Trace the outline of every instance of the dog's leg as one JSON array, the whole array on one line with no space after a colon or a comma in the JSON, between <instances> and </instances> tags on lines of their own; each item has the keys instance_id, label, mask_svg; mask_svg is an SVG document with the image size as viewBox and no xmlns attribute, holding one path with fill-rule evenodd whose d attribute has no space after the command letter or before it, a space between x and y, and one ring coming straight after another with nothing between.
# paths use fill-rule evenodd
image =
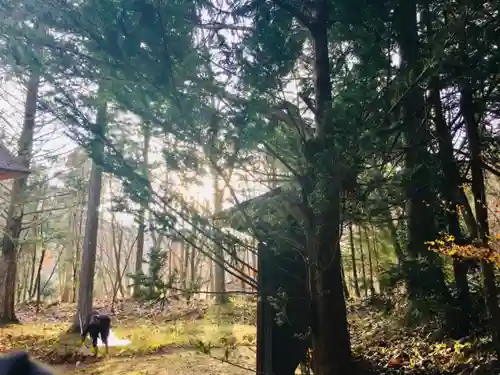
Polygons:
<instances>
[{"instance_id":1,"label":"dog's leg","mask_svg":"<svg viewBox=\"0 0 500 375\"><path fill-rule=\"evenodd\" d=\"M100 333L101 341L104 343L105 347L105 354L107 357L108 353L108 344L109 330L110 332L109 327L103 326Z\"/></svg>"},{"instance_id":2,"label":"dog's leg","mask_svg":"<svg viewBox=\"0 0 500 375\"><path fill-rule=\"evenodd\" d=\"M97 339L97 335L96 337L92 337L92 344L94 351L94 357L97 357L98 353Z\"/></svg>"}]
</instances>

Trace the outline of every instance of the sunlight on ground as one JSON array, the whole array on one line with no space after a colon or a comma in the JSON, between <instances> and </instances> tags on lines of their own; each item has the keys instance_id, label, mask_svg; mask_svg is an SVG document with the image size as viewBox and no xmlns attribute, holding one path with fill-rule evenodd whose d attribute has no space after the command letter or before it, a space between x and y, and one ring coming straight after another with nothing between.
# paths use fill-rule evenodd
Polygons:
<instances>
[{"instance_id":1,"label":"sunlight on ground","mask_svg":"<svg viewBox=\"0 0 500 375\"><path fill-rule=\"evenodd\" d=\"M218 324L208 316L203 319L162 323L146 319L131 319L114 324L113 330L118 338L132 340L131 344L124 347L110 347L110 353L108 358L95 359L77 354L80 344L79 336L67 334L68 325L55 323L30 323L0 329L0 352L7 352L13 349L26 350L35 358L50 364L65 374L190 374L202 372L206 374L244 373L245 370L223 362L222 358L229 362L233 362L244 368L254 367L255 351L255 327L244 324L226 322ZM99 354L103 354L102 348Z\"/></svg>"}]
</instances>

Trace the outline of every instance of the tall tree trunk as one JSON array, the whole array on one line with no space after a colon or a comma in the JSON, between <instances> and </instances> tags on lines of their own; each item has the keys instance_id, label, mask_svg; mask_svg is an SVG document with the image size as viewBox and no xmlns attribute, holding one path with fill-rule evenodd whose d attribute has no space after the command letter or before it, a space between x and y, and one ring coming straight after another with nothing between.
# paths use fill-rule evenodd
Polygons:
<instances>
[{"instance_id":1,"label":"tall tree trunk","mask_svg":"<svg viewBox=\"0 0 500 375\"><path fill-rule=\"evenodd\" d=\"M32 255L30 265L31 269L30 276L29 288L28 292L28 296L30 299L33 298L34 294L34 288L36 279L36 265L37 247L36 242L35 242L32 247ZM36 237L38 234L37 232L36 227L32 229Z\"/></svg>"},{"instance_id":2,"label":"tall tree trunk","mask_svg":"<svg viewBox=\"0 0 500 375\"><path fill-rule=\"evenodd\" d=\"M426 242L435 240L438 234L433 210L435 197L427 181L433 180L428 167L430 163L428 149L430 133L429 132L423 91L415 80L421 75L422 67L421 44L419 38L417 23L417 0L408 0L399 3L394 15L394 26L398 43L401 51L401 70L407 77L408 90L402 100L406 147L405 152L406 171L409 177L405 187L405 194L408 201L408 234L407 253L411 258L425 260L428 266L422 270L411 269L407 274L409 295L411 300L422 298L432 294L448 304L451 297L445 281L440 258L429 250ZM433 283L424 283L427 280L433 280Z\"/></svg>"},{"instance_id":3,"label":"tall tree trunk","mask_svg":"<svg viewBox=\"0 0 500 375\"><path fill-rule=\"evenodd\" d=\"M76 257L75 261L73 265L72 276L73 281L72 286L72 297L71 302L75 304L77 297L77 289L79 286L80 281L78 276L78 270L81 263L81 254L82 252L80 248L76 248Z\"/></svg>"},{"instance_id":4,"label":"tall tree trunk","mask_svg":"<svg viewBox=\"0 0 500 375\"><path fill-rule=\"evenodd\" d=\"M29 270L30 266L29 262L26 261L27 256L25 256L23 260L24 260L23 265L23 271L21 277L22 289L18 295L18 303L23 302L27 300L28 283L29 277Z\"/></svg>"},{"instance_id":5,"label":"tall tree trunk","mask_svg":"<svg viewBox=\"0 0 500 375\"><path fill-rule=\"evenodd\" d=\"M40 312L39 311L40 298L41 284L41 277L43 265L43 263L45 259L46 254L46 250L45 246L42 245L42 250L37 270L36 281L35 291L36 293L36 313Z\"/></svg>"},{"instance_id":6,"label":"tall tree trunk","mask_svg":"<svg viewBox=\"0 0 500 375\"><path fill-rule=\"evenodd\" d=\"M71 233L72 239L70 243L66 248L64 252L64 270L63 289L61 295L61 302L65 303L70 302L71 298L72 285L73 267L75 260L75 254L76 240L78 224L77 217L77 209L73 208L70 217L70 223ZM77 197L77 202L80 201Z\"/></svg>"},{"instance_id":7,"label":"tall tree trunk","mask_svg":"<svg viewBox=\"0 0 500 375\"><path fill-rule=\"evenodd\" d=\"M484 248L489 248L489 230L485 183L482 162L482 148L479 130L479 126L475 118L475 107L472 88L467 82L463 82L461 88L460 109L466 124L467 134L469 143L470 161L472 180L471 188L474 197L476 217L478 232L478 238ZM489 315L495 349L500 357L500 311L498 303L497 288L495 280L495 273L493 265L487 260L482 260L481 265L483 276L483 288Z\"/></svg>"},{"instance_id":8,"label":"tall tree trunk","mask_svg":"<svg viewBox=\"0 0 500 375\"><path fill-rule=\"evenodd\" d=\"M79 235L76 240L76 250L75 259L73 265L73 285L72 302L75 303L77 295L77 287L80 281L78 275L78 270L81 263L82 243L81 239ZM77 233L81 234L83 230L83 208L80 208L79 223L79 232Z\"/></svg>"},{"instance_id":9,"label":"tall tree trunk","mask_svg":"<svg viewBox=\"0 0 500 375\"><path fill-rule=\"evenodd\" d=\"M26 188L28 177L24 176L14 181L11 192L11 196L7 218L5 232L3 237L0 270L0 324L7 323L18 323L14 308L15 302L15 289L17 274L17 249L19 237L21 230L24 211L24 204L26 197ZM18 161L28 168L31 162L38 94L40 79L39 71L32 71L27 86L27 93L25 105L24 122L22 131L19 142L18 153Z\"/></svg>"},{"instance_id":10,"label":"tall tree trunk","mask_svg":"<svg viewBox=\"0 0 500 375\"><path fill-rule=\"evenodd\" d=\"M88 197L86 223L83 245L83 251L79 279L77 310L73 320L73 324L70 330L76 332L80 332L80 318L84 325L92 311L94 280L98 230L99 224L99 209L101 197L102 183L102 168L98 163L103 163L104 141L102 138L105 134L107 125L107 103L104 102L99 106L97 116L96 130L99 135L95 137L92 153L93 160L90 179Z\"/></svg>"},{"instance_id":11,"label":"tall tree trunk","mask_svg":"<svg viewBox=\"0 0 500 375\"><path fill-rule=\"evenodd\" d=\"M368 298L368 284L366 275L366 271L364 255L363 243L362 230L360 226L358 226L359 247L360 257L361 263L362 279L364 292L364 296Z\"/></svg>"},{"instance_id":12,"label":"tall tree trunk","mask_svg":"<svg viewBox=\"0 0 500 375\"><path fill-rule=\"evenodd\" d=\"M220 264L214 262L214 275L215 299L217 304L226 304L228 301L228 296L226 293L225 273L224 248L222 242L222 236L218 227L215 230L215 257L219 260ZM214 214L221 212L222 208L224 189L220 187L218 172L214 170L213 177L214 209Z\"/></svg>"},{"instance_id":13,"label":"tall tree trunk","mask_svg":"<svg viewBox=\"0 0 500 375\"><path fill-rule=\"evenodd\" d=\"M121 269L121 259L123 249L124 235L123 229L116 223L116 219L113 217L111 221L111 227L113 232L112 237L112 245L113 249L114 259L116 266L115 279L113 283L112 282L113 288L111 310L114 314L114 310L117 299L118 293L120 289L121 277L122 274Z\"/></svg>"},{"instance_id":14,"label":"tall tree trunk","mask_svg":"<svg viewBox=\"0 0 500 375\"><path fill-rule=\"evenodd\" d=\"M351 252L352 269L353 275L353 280L354 284L355 294L357 298L360 298L361 296L358 279L357 268L357 264L355 253L354 237L353 232L353 224L349 222L349 236Z\"/></svg>"},{"instance_id":15,"label":"tall tree trunk","mask_svg":"<svg viewBox=\"0 0 500 375\"><path fill-rule=\"evenodd\" d=\"M364 227L365 237L367 241L368 262L369 270L369 282L370 292L372 296L375 295L374 282L373 264L372 259L372 253L373 243L371 243L369 236L368 229Z\"/></svg>"},{"instance_id":16,"label":"tall tree trunk","mask_svg":"<svg viewBox=\"0 0 500 375\"><path fill-rule=\"evenodd\" d=\"M144 244L145 240L145 218L146 204L142 202L138 214L138 232L135 265L135 275L138 279L143 273ZM144 125L143 130L142 166L142 171L143 177L149 179L149 159L150 133L148 125ZM133 298L138 298L140 291L140 285L134 285L133 294Z\"/></svg>"},{"instance_id":17,"label":"tall tree trunk","mask_svg":"<svg viewBox=\"0 0 500 375\"><path fill-rule=\"evenodd\" d=\"M183 270L185 286L186 291L190 288L189 277L189 271L190 257L191 257L194 250L195 249L191 249L191 247L188 243L185 249Z\"/></svg>"},{"instance_id":18,"label":"tall tree trunk","mask_svg":"<svg viewBox=\"0 0 500 375\"><path fill-rule=\"evenodd\" d=\"M399 241L397 231L396 225L394 223L393 218L388 206L386 211L387 217L386 221L393 244L394 249L398 263L399 266L402 266L404 262L405 258L403 251L403 250Z\"/></svg>"},{"instance_id":19,"label":"tall tree trunk","mask_svg":"<svg viewBox=\"0 0 500 375\"><path fill-rule=\"evenodd\" d=\"M455 237L457 244L464 244L465 240L460 227L458 209L460 202L460 196L462 188L461 179L459 169L455 159L453 147L453 142L449 127L444 116L440 90L441 83L438 75L430 79L430 91L429 100L434 110L434 119L439 147L439 153L443 175L442 193L445 199L445 211L447 218L449 233ZM453 264L454 276L458 294L458 302L461 312L457 322L457 334L464 337L470 333L472 314L471 308L472 304L467 276L468 267L466 263L457 258L453 258ZM433 38L434 34L432 27L432 17L427 3L422 13L428 34L428 38Z\"/></svg>"},{"instance_id":20,"label":"tall tree trunk","mask_svg":"<svg viewBox=\"0 0 500 375\"><path fill-rule=\"evenodd\" d=\"M347 285L347 281L344 269L344 263L341 264L342 282L343 286L344 296L345 299L349 299L350 297L349 290ZM244 282L245 281L242 281L243 285L245 285Z\"/></svg>"},{"instance_id":21,"label":"tall tree trunk","mask_svg":"<svg viewBox=\"0 0 500 375\"><path fill-rule=\"evenodd\" d=\"M310 27L314 57L315 105L316 136L305 144L305 156L308 163L308 179L313 189L306 188L305 193L313 207L306 213L310 220L307 230L307 249L309 260L310 285L313 313L312 341L313 353L313 372L317 375L334 375L350 373L352 360L347 319L347 312L342 283L340 240L342 223L341 214L341 200L342 188L345 172L340 169L341 150L337 149L331 140L336 134L335 122L331 115L332 93L328 33L331 12L329 0L315 0L313 4L315 17ZM326 197L319 200L315 199L316 194ZM332 351L333 346L337 349Z\"/></svg>"},{"instance_id":22,"label":"tall tree trunk","mask_svg":"<svg viewBox=\"0 0 500 375\"><path fill-rule=\"evenodd\" d=\"M197 272L196 252L194 248L190 257L190 273L189 271L190 279L190 284L193 286L197 279L196 271Z\"/></svg>"},{"instance_id":23,"label":"tall tree trunk","mask_svg":"<svg viewBox=\"0 0 500 375\"><path fill-rule=\"evenodd\" d=\"M471 238L478 238L478 234L479 232L477 223L472 208L465 192L462 188L459 191L459 200L463 209L462 211L462 215L466 224L469 233Z\"/></svg>"},{"instance_id":24,"label":"tall tree trunk","mask_svg":"<svg viewBox=\"0 0 500 375\"><path fill-rule=\"evenodd\" d=\"M73 262L70 263L68 258L75 257L73 253L74 249L70 248L65 249L66 260L64 263L64 275L62 291L60 300L64 303L70 302L71 298L72 282L72 268Z\"/></svg>"},{"instance_id":25,"label":"tall tree trunk","mask_svg":"<svg viewBox=\"0 0 500 375\"><path fill-rule=\"evenodd\" d=\"M379 248L378 237L377 235L378 233L373 224L371 226L371 230L373 237L373 253L375 261L375 267L377 274L377 278L379 289L380 292L380 282L379 284L380 276L380 269Z\"/></svg>"},{"instance_id":26,"label":"tall tree trunk","mask_svg":"<svg viewBox=\"0 0 500 375\"><path fill-rule=\"evenodd\" d=\"M431 79L430 101L434 108L436 132L438 137L439 153L442 165L443 177L443 183L442 190L446 203L445 210L447 218L449 233L455 237L457 244L464 244L465 239L460 228L458 209L460 201L461 180L459 170L454 155L452 138L443 113L442 104L440 96L439 81L437 77ZM472 315L471 307L472 303L467 276L468 267L465 262L457 258L453 258L453 264L454 276L458 294L458 304L462 313L457 322L457 334L460 336L465 336L470 332Z\"/></svg>"}]
</instances>

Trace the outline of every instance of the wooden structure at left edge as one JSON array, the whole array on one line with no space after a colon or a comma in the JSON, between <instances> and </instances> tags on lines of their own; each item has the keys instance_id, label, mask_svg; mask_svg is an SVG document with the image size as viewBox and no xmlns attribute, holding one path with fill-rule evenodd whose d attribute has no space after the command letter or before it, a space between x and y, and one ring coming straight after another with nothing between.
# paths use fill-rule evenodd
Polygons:
<instances>
[{"instance_id":1,"label":"wooden structure at left edge","mask_svg":"<svg viewBox=\"0 0 500 375\"><path fill-rule=\"evenodd\" d=\"M30 173L29 169L24 166L16 160L6 147L0 144L0 180L15 179L20 177L25 176Z\"/></svg>"},{"instance_id":2,"label":"wooden structure at left edge","mask_svg":"<svg viewBox=\"0 0 500 375\"><path fill-rule=\"evenodd\" d=\"M308 288L306 281L307 269L304 254L291 244L298 244L303 250L304 240L302 232L290 213L293 209L292 200L282 189L278 188L265 194L241 203L239 206L220 213L217 218L239 231L246 232L251 228L258 233L258 272L257 281L258 291L257 314L257 353L256 375L293 375L299 363L303 361L306 352L310 345L310 338L307 334L310 324L310 308ZM278 291L285 292L286 303L281 308L270 302L278 296ZM279 322L280 315L285 317L284 321ZM241 214L243 210L247 213L246 217ZM248 223L248 217L253 223Z\"/></svg>"}]
</instances>

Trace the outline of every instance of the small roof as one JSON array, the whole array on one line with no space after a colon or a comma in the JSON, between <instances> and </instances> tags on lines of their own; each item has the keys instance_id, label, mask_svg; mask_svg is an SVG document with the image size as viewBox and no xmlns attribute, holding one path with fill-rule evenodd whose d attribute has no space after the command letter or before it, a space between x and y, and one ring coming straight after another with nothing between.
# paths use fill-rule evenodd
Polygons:
<instances>
[{"instance_id":1,"label":"small roof","mask_svg":"<svg viewBox=\"0 0 500 375\"><path fill-rule=\"evenodd\" d=\"M6 147L0 144L0 180L4 180L17 178L25 175L30 173L29 169L24 166L19 162L15 158L9 151Z\"/></svg>"},{"instance_id":2,"label":"small roof","mask_svg":"<svg viewBox=\"0 0 500 375\"><path fill-rule=\"evenodd\" d=\"M273 226L282 224L284 219L293 211L297 205L294 193L281 187L278 187L266 193L242 202L218 213L214 218L223 222L230 227L239 231L245 231L252 227L265 228L266 231L272 230ZM252 223L248 223L247 219L251 219ZM244 211L246 215L241 212Z\"/></svg>"}]
</instances>

